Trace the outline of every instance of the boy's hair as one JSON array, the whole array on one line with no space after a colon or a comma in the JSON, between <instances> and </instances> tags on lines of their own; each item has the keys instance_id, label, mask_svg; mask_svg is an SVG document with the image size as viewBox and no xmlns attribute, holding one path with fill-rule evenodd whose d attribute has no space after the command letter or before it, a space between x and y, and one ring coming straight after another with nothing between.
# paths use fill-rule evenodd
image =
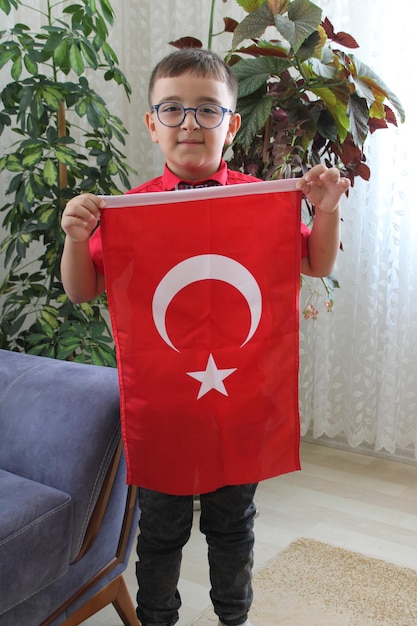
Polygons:
<instances>
[{"instance_id":1,"label":"boy's hair","mask_svg":"<svg viewBox=\"0 0 417 626\"><path fill-rule=\"evenodd\" d=\"M233 99L232 109L235 107L238 93L238 84L236 76L228 65L215 53L210 50L198 48L184 48L176 51L163 58L155 67L152 72L149 83L148 94L149 104L152 105L152 95L155 83L160 78L166 78L177 77L187 73L192 73L197 76L206 77L211 77L226 84Z\"/></svg>"}]
</instances>

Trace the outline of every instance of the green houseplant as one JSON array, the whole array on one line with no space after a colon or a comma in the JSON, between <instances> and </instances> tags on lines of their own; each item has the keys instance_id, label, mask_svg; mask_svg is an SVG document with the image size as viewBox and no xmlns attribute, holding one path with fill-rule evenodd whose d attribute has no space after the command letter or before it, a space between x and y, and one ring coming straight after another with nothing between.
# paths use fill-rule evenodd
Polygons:
<instances>
[{"instance_id":1,"label":"green houseplant","mask_svg":"<svg viewBox=\"0 0 417 626\"><path fill-rule=\"evenodd\" d=\"M294 177L303 173L305 169L324 160L330 165L336 165L353 182L358 175L367 180L370 175L363 149L366 138L376 130L404 120L404 111L400 101L375 72L351 53L345 50L359 47L353 36L344 32L335 32L333 25L322 14L322 10L310 0L235 0L248 13L241 23L226 17L224 31L232 34L231 46L225 60L233 67L239 82L237 110L243 117L242 126L235 140L229 164L265 179ZM201 41L191 37L185 37L170 43L177 47L202 46ZM217 0L212 0L208 42L210 48L213 38L213 16Z\"/></svg>"},{"instance_id":2,"label":"green houseplant","mask_svg":"<svg viewBox=\"0 0 417 626\"><path fill-rule=\"evenodd\" d=\"M109 0L79 0L75 2L44 0L42 10L31 9L40 15L43 24L36 33L29 25L17 22L8 30L0 31L0 68L9 69L10 81L0 91L0 132L10 138L8 147L0 155L0 173L8 183L5 193L8 200L0 209L7 234L0 247L7 275L0 284L1 309L0 316L0 347L59 358L113 365L115 361L111 332L103 312L106 308L104 299L81 305L73 305L64 294L60 280L59 265L64 236L60 227L61 212L65 201L75 193L88 192L114 194L129 186L128 177L129 170L122 152L126 131L120 119L110 113L103 99L90 85L91 70L102 73L103 79L121 85L129 97L130 86L120 69L115 53L107 41L108 27L113 24L114 13ZM8 15L11 9L31 8L19 0L0 0L0 11Z\"/></svg>"},{"instance_id":3,"label":"green houseplant","mask_svg":"<svg viewBox=\"0 0 417 626\"><path fill-rule=\"evenodd\" d=\"M378 75L349 51L359 47L353 36L344 32L336 32L330 21L322 15L322 10L310 0L235 0L247 13L241 22L228 18L224 18L224 32L231 34L231 45L225 60L233 67L239 82L237 110L242 116L242 127L237 135L228 161L230 166L266 180L301 176L310 167L321 162L337 167L354 183L356 176L368 180L371 174L363 147L368 136L375 131L404 120L404 110L399 100ZM325 309L331 310L333 303L333 289L339 285L334 277L323 278L325 293ZM316 318L318 311L315 305L319 295L315 289L311 289L311 296L304 310L305 317ZM170 43L177 47L203 45L200 41L189 36ZM208 42L210 48L213 38L213 17L217 0L212 0ZM305 221L314 220L314 208L305 203Z\"/></svg>"}]
</instances>

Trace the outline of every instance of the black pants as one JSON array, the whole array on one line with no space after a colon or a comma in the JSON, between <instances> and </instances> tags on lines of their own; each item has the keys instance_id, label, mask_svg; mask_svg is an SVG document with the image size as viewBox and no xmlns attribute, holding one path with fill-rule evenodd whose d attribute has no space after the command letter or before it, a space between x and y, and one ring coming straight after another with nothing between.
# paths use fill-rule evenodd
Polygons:
<instances>
[{"instance_id":1,"label":"black pants","mask_svg":"<svg viewBox=\"0 0 417 626\"><path fill-rule=\"evenodd\" d=\"M253 501L257 484L224 487L214 492L200 495L201 508L200 529L206 535L210 573L211 589L210 596L216 613L226 626L235 626L245 623L253 598L252 587L253 548L254 540L253 527L256 510ZM137 576L139 587L137 598L138 605L137 614L143 626L173 626L178 620L178 611L181 605L181 599L177 588L180 572L183 548L190 536L193 518L193 497L168 495L145 489L140 489L138 498L141 511L139 526Z\"/></svg>"}]
</instances>

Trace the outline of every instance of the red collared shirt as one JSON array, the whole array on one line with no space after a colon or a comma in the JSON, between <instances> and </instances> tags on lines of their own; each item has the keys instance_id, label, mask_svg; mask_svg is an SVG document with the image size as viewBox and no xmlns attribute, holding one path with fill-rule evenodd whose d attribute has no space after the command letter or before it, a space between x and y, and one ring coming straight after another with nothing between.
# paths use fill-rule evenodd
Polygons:
<instances>
[{"instance_id":1,"label":"red collared shirt","mask_svg":"<svg viewBox=\"0 0 417 626\"><path fill-rule=\"evenodd\" d=\"M184 182L190 182L194 186L198 187L199 184L203 184L207 179L200 181L185 181L177 176L165 165L163 175L150 180L137 187L125 193L129 194L155 192L174 191L179 183ZM219 170L209 177L209 181L215 181L222 185L228 185L258 182L262 182L262 180L244 173L228 169L226 162L222 158ZM90 240L90 254L97 272L104 275L104 268L100 228L99 226L94 232ZM308 255L308 246L307 241L310 231L304 223L301 223L301 259Z\"/></svg>"},{"instance_id":2,"label":"red collared shirt","mask_svg":"<svg viewBox=\"0 0 417 626\"><path fill-rule=\"evenodd\" d=\"M137 193L156 192L171 191L175 190L178 184L182 182L189 183L196 187L204 183L207 179L199 181L189 181L182 179L177 176L165 165L163 174L127 192L128 194ZM226 162L222 159L220 166L217 172L210 176L208 180L217 182L221 185L241 184L251 182L261 182L261 180L252 176L247 175L237 171L229 170Z\"/></svg>"}]
</instances>

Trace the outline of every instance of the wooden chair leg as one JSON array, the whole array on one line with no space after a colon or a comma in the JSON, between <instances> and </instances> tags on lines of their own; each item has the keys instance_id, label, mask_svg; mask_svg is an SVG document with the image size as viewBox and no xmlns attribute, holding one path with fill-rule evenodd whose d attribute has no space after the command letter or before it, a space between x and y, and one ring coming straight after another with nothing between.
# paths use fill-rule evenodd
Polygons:
<instances>
[{"instance_id":1,"label":"wooden chair leg","mask_svg":"<svg viewBox=\"0 0 417 626\"><path fill-rule=\"evenodd\" d=\"M62 626L77 626L111 603L112 603L125 626L141 626L136 614L135 608L122 575L121 575L111 582L94 596L84 605L65 620Z\"/></svg>"},{"instance_id":2,"label":"wooden chair leg","mask_svg":"<svg viewBox=\"0 0 417 626\"><path fill-rule=\"evenodd\" d=\"M140 626L140 623L137 617L135 608L123 577L119 576L119 586L116 598L113 601L113 605L121 618L125 626Z\"/></svg>"}]
</instances>

